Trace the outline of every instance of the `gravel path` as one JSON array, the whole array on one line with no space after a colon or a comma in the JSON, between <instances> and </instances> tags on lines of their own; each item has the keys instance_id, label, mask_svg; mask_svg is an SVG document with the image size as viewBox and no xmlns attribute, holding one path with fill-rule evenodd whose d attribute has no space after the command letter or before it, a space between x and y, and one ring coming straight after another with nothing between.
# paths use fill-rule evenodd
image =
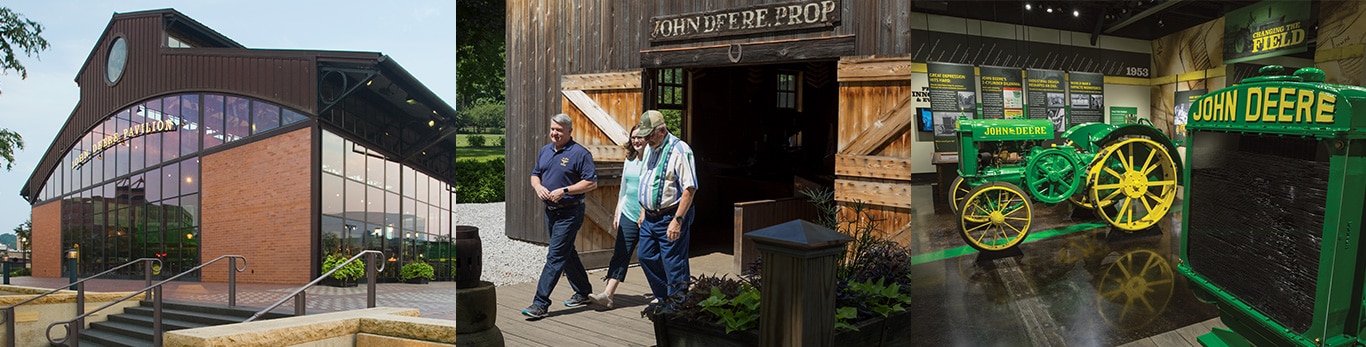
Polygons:
<instances>
[{"instance_id":1,"label":"gravel path","mask_svg":"<svg viewBox=\"0 0 1366 347\"><path fill-rule=\"evenodd\" d=\"M483 253L483 280L492 282L498 286L521 283L534 282L538 280L547 254L547 247L521 241L509 239L505 234L505 203L467 204L456 204L455 211L457 224L475 226L479 228Z\"/></svg>"}]
</instances>

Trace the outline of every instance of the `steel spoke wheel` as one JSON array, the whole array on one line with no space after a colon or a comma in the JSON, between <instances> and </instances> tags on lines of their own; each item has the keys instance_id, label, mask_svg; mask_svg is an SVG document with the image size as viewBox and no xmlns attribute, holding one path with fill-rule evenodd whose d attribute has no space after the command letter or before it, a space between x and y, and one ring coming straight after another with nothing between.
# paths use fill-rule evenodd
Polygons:
<instances>
[{"instance_id":1,"label":"steel spoke wheel","mask_svg":"<svg viewBox=\"0 0 1366 347\"><path fill-rule=\"evenodd\" d=\"M962 205L972 188L966 184L964 179L961 177L956 177L952 182L950 186L950 207L952 212L957 215Z\"/></svg>"},{"instance_id":2,"label":"steel spoke wheel","mask_svg":"<svg viewBox=\"0 0 1366 347\"><path fill-rule=\"evenodd\" d=\"M1015 246L1026 238L1032 218L1032 211L1029 199L1020 188L1012 184L1001 182L996 182L976 187L970 191L960 211L960 235L967 244L981 251L1001 251Z\"/></svg>"},{"instance_id":3,"label":"steel spoke wheel","mask_svg":"<svg viewBox=\"0 0 1366 347\"><path fill-rule=\"evenodd\" d=\"M1025 184L1034 198L1042 202L1049 204L1059 203L1074 195L1082 184L1082 173L1072 147L1060 147L1042 150L1031 156L1025 171Z\"/></svg>"},{"instance_id":4,"label":"steel spoke wheel","mask_svg":"<svg viewBox=\"0 0 1366 347\"><path fill-rule=\"evenodd\" d=\"M1154 225L1169 211L1176 196L1177 172L1172 157L1162 145L1145 138L1128 138L1108 146L1098 155L1100 159L1093 165L1088 175L1088 197L1092 204L1102 206L1094 211L1113 226L1126 231L1142 230Z\"/></svg>"},{"instance_id":5,"label":"steel spoke wheel","mask_svg":"<svg viewBox=\"0 0 1366 347\"><path fill-rule=\"evenodd\" d=\"M1174 290L1174 275L1170 263L1158 253L1150 250L1136 250L1124 254L1106 268L1097 287L1097 300L1098 310L1102 318L1113 327L1128 330L1141 328L1152 322L1165 311Z\"/></svg>"}]
</instances>

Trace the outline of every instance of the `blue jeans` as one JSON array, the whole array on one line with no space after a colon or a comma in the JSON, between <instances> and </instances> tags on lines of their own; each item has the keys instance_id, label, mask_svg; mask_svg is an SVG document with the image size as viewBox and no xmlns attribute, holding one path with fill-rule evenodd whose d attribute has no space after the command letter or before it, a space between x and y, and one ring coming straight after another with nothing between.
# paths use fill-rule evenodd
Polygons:
<instances>
[{"instance_id":1,"label":"blue jeans","mask_svg":"<svg viewBox=\"0 0 1366 347\"><path fill-rule=\"evenodd\" d=\"M673 304L682 299L690 282L690 273L688 256L690 240L690 228L696 209L689 209L681 224L680 238L670 243L667 237L667 229L674 217L673 215L653 216L642 216L638 254L640 264L655 297L665 304ZM668 302L671 297L675 302Z\"/></svg>"},{"instance_id":2,"label":"blue jeans","mask_svg":"<svg viewBox=\"0 0 1366 347\"><path fill-rule=\"evenodd\" d=\"M545 221L550 237L546 262L539 280L533 304L537 308L547 309L550 303L548 297L556 285L561 274L565 274L571 286L575 293L587 295L593 291L585 269L577 253L574 243L577 234L584 221L584 204L580 204L555 210L546 210Z\"/></svg>"},{"instance_id":3,"label":"blue jeans","mask_svg":"<svg viewBox=\"0 0 1366 347\"><path fill-rule=\"evenodd\" d=\"M614 279L624 282L624 281L631 257L636 251L638 238L640 229L636 221L630 220L623 215L618 222L619 226L617 232L613 255L609 263L609 268L605 278Z\"/></svg>"}]
</instances>

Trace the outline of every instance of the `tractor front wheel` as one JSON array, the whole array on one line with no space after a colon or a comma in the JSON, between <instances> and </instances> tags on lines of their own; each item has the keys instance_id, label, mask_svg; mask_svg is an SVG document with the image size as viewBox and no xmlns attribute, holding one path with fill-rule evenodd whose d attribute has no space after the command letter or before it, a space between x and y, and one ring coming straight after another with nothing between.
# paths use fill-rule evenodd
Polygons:
<instances>
[{"instance_id":1,"label":"tractor front wheel","mask_svg":"<svg viewBox=\"0 0 1366 347\"><path fill-rule=\"evenodd\" d=\"M1012 248L1022 242L1028 233L1032 218L1032 211L1029 199L1020 188L1012 184L1003 182L995 182L974 188L967 195L960 210L960 235L971 247L984 252L1000 251Z\"/></svg>"}]
</instances>

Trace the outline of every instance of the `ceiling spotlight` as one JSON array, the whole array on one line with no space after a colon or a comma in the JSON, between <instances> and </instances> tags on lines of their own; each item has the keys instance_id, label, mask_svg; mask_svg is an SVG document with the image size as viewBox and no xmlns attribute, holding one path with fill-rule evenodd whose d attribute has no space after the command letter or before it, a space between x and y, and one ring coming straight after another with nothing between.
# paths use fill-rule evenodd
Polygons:
<instances>
[{"instance_id":1,"label":"ceiling spotlight","mask_svg":"<svg viewBox=\"0 0 1366 347\"><path fill-rule=\"evenodd\" d=\"M1032 5L1027 3L1024 6L1025 9L1028 10L1032 10Z\"/></svg>"},{"instance_id":2,"label":"ceiling spotlight","mask_svg":"<svg viewBox=\"0 0 1366 347\"><path fill-rule=\"evenodd\" d=\"M1079 17L1079 12L1078 10L1075 10L1071 13L1075 16L1073 17Z\"/></svg>"},{"instance_id":3,"label":"ceiling spotlight","mask_svg":"<svg viewBox=\"0 0 1366 347\"><path fill-rule=\"evenodd\" d=\"M1163 20L1159 19L1157 23L1159 27L1164 27L1165 25Z\"/></svg>"},{"instance_id":4,"label":"ceiling spotlight","mask_svg":"<svg viewBox=\"0 0 1366 347\"><path fill-rule=\"evenodd\" d=\"M1046 10L1048 13L1053 13L1053 9L1050 7L1046 8Z\"/></svg>"}]
</instances>

